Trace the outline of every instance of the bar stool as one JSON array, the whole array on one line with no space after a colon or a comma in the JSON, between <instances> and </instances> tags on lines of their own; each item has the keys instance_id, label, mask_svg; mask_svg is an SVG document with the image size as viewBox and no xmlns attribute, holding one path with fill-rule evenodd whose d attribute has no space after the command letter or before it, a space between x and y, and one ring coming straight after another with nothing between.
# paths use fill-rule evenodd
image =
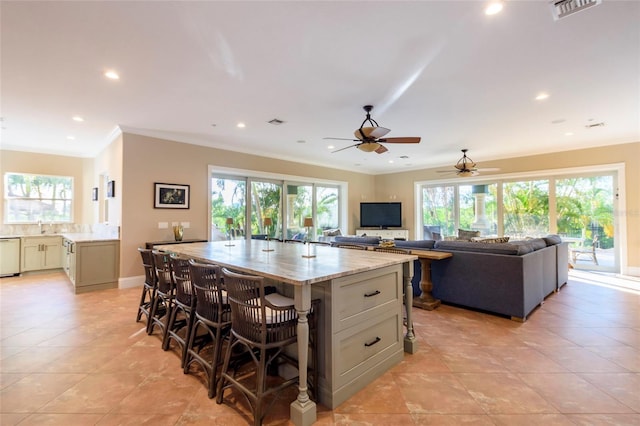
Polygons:
<instances>
[{"instance_id":1,"label":"bar stool","mask_svg":"<svg viewBox=\"0 0 640 426\"><path fill-rule=\"evenodd\" d=\"M237 389L247 398L254 417L254 425L260 425L269 407L264 409L265 397L274 394L298 382L298 376L285 379L270 388L266 387L267 370L281 359L297 367L297 361L287 356L283 349L297 341L297 313L293 305L293 299L273 293L266 296L263 277L239 274L222 268L222 274L228 294L232 317L231 334L225 357L217 392L217 403L222 403L224 391L232 386ZM229 368L232 353L240 350L245 348L255 366L254 383L248 383L247 376L237 377ZM314 346L311 351L315 352L316 336L310 339ZM314 323L313 328L317 329ZM317 363L317 358L313 362Z\"/></svg>"},{"instance_id":2,"label":"bar stool","mask_svg":"<svg viewBox=\"0 0 640 426\"><path fill-rule=\"evenodd\" d=\"M157 285L157 280L154 269L152 251L151 249L138 248L138 250L141 255L143 265L145 273L145 280L143 286L137 314L136 322L140 322L142 315L146 315L146 327L148 330L150 318L150 313Z\"/></svg>"},{"instance_id":3,"label":"bar stool","mask_svg":"<svg viewBox=\"0 0 640 426\"><path fill-rule=\"evenodd\" d=\"M227 293L223 290L220 275L220 267L216 265L199 263L190 259L189 264L191 278L197 301L195 305L195 318L190 331L186 347L183 370L186 375L192 363L196 362L201 366L207 375L208 381L208 395L210 399L215 396L217 380L217 372L218 366L221 362L222 343L228 335L231 324L231 314L230 307L227 302ZM212 359L206 359L201 352L205 343L197 333L201 330L205 331L205 340L214 343Z\"/></svg>"},{"instance_id":4,"label":"bar stool","mask_svg":"<svg viewBox=\"0 0 640 426\"><path fill-rule=\"evenodd\" d=\"M175 297L173 306L170 313L162 348L166 351L170 348L172 338L177 342L181 350L181 367L184 367L186 356L186 350L191 328L193 327L194 319L193 310L196 304L196 299L192 285L190 270L189 258L181 257L172 253L169 259L175 285Z\"/></svg>"},{"instance_id":5,"label":"bar stool","mask_svg":"<svg viewBox=\"0 0 640 426\"><path fill-rule=\"evenodd\" d=\"M154 263L154 268L157 279L157 287L153 301L150 317L149 326L146 332L150 335L152 334L156 325L161 329L162 333L161 341L164 342L168 330L167 325L171 311L175 294L175 288L173 280L169 253L156 250L152 250L152 254Z\"/></svg>"}]
</instances>

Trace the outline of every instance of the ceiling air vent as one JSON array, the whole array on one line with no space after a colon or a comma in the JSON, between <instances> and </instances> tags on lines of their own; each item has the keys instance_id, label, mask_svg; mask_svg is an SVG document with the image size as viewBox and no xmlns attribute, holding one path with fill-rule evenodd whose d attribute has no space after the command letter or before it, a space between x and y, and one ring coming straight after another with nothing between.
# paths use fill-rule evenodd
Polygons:
<instances>
[{"instance_id":1,"label":"ceiling air vent","mask_svg":"<svg viewBox=\"0 0 640 426\"><path fill-rule=\"evenodd\" d=\"M555 20L558 20L591 7L601 4L602 0L552 0L550 4L552 11L553 16Z\"/></svg>"}]
</instances>

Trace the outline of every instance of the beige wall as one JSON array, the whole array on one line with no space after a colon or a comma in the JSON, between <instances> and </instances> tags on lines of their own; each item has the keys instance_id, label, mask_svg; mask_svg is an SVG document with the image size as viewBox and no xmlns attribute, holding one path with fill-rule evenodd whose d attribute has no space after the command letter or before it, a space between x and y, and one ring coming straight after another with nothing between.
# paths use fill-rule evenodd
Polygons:
<instances>
[{"instance_id":1,"label":"beige wall","mask_svg":"<svg viewBox=\"0 0 640 426\"><path fill-rule=\"evenodd\" d=\"M125 133L123 137L123 171L121 253L121 277L139 276L143 272L136 249L148 241L173 240L172 229L158 229L158 222L190 222L190 228L184 230L184 239L200 238L208 240L208 166L215 166L347 182L349 191L348 208L351 213L358 212L360 199L373 197L373 176L333 169L204 147ZM154 182L190 185L190 209L154 209ZM355 218L350 214L349 219L351 223L347 232L354 232Z\"/></svg>"},{"instance_id":2,"label":"beige wall","mask_svg":"<svg viewBox=\"0 0 640 426\"><path fill-rule=\"evenodd\" d=\"M216 166L348 182L348 232L353 233L358 224L359 202L364 201L399 201L403 203L404 225L414 237L414 182L443 178L434 169L374 176L244 154L130 134L125 134L115 139L96 159L85 159L1 150L0 171L71 175L81 190L77 197L74 212L77 223L98 223L98 208L104 208L104 191L99 180L100 174L108 174L116 183L116 197L105 202L109 204L110 224L121 226L121 278L141 276L143 272L136 249L147 241L169 240L173 237L170 229L158 229L158 222L189 222L191 227L185 230L185 239L194 238L207 239L208 166ZM640 192L638 188L640 170L635 163L640 156L640 143L634 143L514 159L481 162L483 167L499 167L502 174L618 163L626 163L626 211L622 212L627 220L627 241L628 267L635 271L640 271ZM153 182L188 184L191 190L190 210L153 209ZM100 203L90 202L91 189L100 185Z\"/></svg>"},{"instance_id":3,"label":"beige wall","mask_svg":"<svg viewBox=\"0 0 640 426\"><path fill-rule=\"evenodd\" d=\"M64 176L70 176L74 178L75 196L73 208L73 218L75 223L86 223L91 220L93 206L90 201L92 184L86 179L93 174L93 159L52 155L15 151L1 150L0 155L0 174L4 179L4 174L8 172ZM0 185L0 211L4 212L4 185Z\"/></svg>"},{"instance_id":4,"label":"beige wall","mask_svg":"<svg viewBox=\"0 0 640 426\"><path fill-rule=\"evenodd\" d=\"M628 265L632 272L636 273L640 272L640 191L637 187L640 183L640 168L637 163L640 158L640 142L633 143L526 157L482 162L481 167L501 169L496 174L502 174L533 172L569 168L621 163L625 164L626 209L620 213L626 218L627 227L626 237L627 245ZM414 182L418 182L442 179L442 175L436 171L442 168L428 169L402 173L379 175L375 177L376 201L399 201L403 203L404 226L409 229L412 240L415 234ZM482 173L483 178L493 173Z\"/></svg>"},{"instance_id":5,"label":"beige wall","mask_svg":"<svg viewBox=\"0 0 640 426\"><path fill-rule=\"evenodd\" d=\"M91 185L99 187L99 201L98 205L99 209L97 215L93 218L95 222L104 223L115 226L122 226L122 197L123 189L126 185L123 172L123 138L121 134L116 139L109 144L95 159L94 168L95 171ZM106 197L107 192L106 184L107 180L115 182L115 197Z\"/></svg>"}]
</instances>

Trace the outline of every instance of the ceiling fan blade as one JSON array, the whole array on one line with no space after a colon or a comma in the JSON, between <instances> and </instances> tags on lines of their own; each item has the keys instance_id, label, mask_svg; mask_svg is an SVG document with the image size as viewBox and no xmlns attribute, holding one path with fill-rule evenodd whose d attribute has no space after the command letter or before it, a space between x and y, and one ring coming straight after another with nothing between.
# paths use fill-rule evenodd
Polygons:
<instances>
[{"instance_id":1,"label":"ceiling fan blade","mask_svg":"<svg viewBox=\"0 0 640 426\"><path fill-rule=\"evenodd\" d=\"M378 154L381 154L388 151L388 149L382 145L378 145L380 146L374 151Z\"/></svg>"},{"instance_id":2,"label":"ceiling fan blade","mask_svg":"<svg viewBox=\"0 0 640 426\"><path fill-rule=\"evenodd\" d=\"M333 151L332 152L332 153L336 153L347 149L349 148L356 147L361 144L359 143L355 143L357 144L350 145L346 147Z\"/></svg>"},{"instance_id":3,"label":"ceiling fan blade","mask_svg":"<svg viewBox=\"0 0 640 426\"><path fill-rule=\"evenodd\" d=\"M391 143L418 143L421 141L421 137L393 137L391 138L379 139L378 142Z\"/></svg>"},{"instance_id":4,"label":"ceiling fan blade","mask_svg":"<svg viewBox=\"0 0 640 426\"><path fill-rule=\"evenodd\" d=\"M325 140L340 140L353 141L357 141L356 139L348 138L343 138L327 137L322 138Z\"/></svg>"}]
</instances>

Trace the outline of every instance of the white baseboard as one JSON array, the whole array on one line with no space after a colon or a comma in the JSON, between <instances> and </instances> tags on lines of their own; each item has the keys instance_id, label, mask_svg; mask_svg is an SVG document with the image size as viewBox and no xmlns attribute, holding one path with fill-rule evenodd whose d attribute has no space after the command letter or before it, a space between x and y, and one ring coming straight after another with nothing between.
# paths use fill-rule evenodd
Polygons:
<instances>
[{"instance_id":1,"label":"white baseboard","mask_svg":"<svg viewBox=\"0 0 640 426\"><path fill-rule=\"evenodd\" d=\"M121 278L118 280L118 288L122 289L139 287L143 286L145 278L144 274L139 276L137 276Z\"/></svg>"},{"instance_id":2,"label":"white baseboard","mask_svg":"<svg viewBox=\"0 0 640 426\"><path fill-rule=\"evenodd\" d=\"M636 277L640 277L640 267L631 267L627 266L626 268L623 268L622 273L624 275L632 276Z\"/></svg>"}]
</instances>

